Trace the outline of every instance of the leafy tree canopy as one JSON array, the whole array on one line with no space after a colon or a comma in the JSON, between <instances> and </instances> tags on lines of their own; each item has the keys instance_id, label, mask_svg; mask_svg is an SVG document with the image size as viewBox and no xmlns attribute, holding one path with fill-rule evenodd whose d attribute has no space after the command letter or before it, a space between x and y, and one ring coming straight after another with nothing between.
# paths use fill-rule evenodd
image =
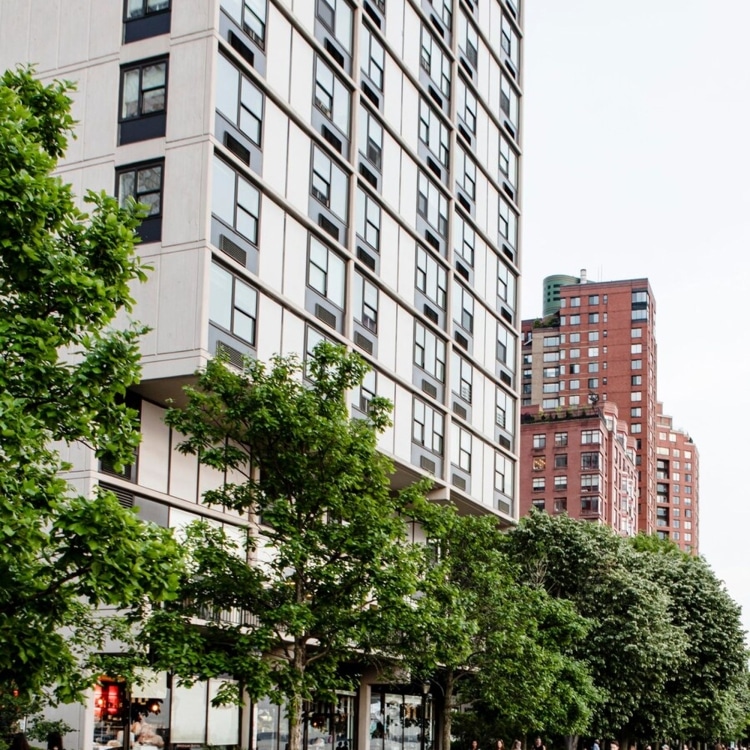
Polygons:
<instances>
[{"instance_id":1,"label":"leafy tree canopy","mask_svg":"<svg viewBox=\"0 0 750 750\"><path fill-rule=\"evenodd\" d=\"M179 450L198 455L204 464L229 472L230 482L205 494L205 501L234 509L250 521L239 544L224 531L204 524L190 529L187 540L192 563L182 582L181 604L154 613L144 633L156 660L187 680L231 674L254 699L269 694L277 703L287 703L290 722L290 750L299 749L302 704L306 700L324 697L347 685L346 664L382 658L382 645L407 616L418 579L419 553L406 536L406 520L425 503L422 484L394 493L390 487L391 462L377 450L377 433L387 425L390 405L382 398L373 398L367 419L350 419L346 404L347 391L359 385L368 368L359 356L324 342L317 347L305 370L296 357L275 357L269 365L249 359L240 373L213 359L199 376L196 387L187 389L187 406L169 411L166 421L186 437ZM201 628L193 627L194 617L206 622Z\"/></svg>"},{"instance_id":2,"label":"leafy tree canopy","mask_svg":"<svg viewBox=\"0 0 750 750\"><path fill-rule=\"evenodd\" d=\"M126 390L138 378L138 325L115 331L110 326L118 313L132 309L130 284L144 279L144 271L134 253L134 234L140 211L133 205L121 209L111 196L89 193L90 216L77 208L70 186L53 175L74 123L70 115L69 83L41 84L28 69L7 72L0 77L0 326L0 552L0 684L22 696L54 683L58 699L71 700L93 679L87 654L115 634L125 636L122 620L94 617L96 606L120 608L166 596L175 578L175 548L166 532L145 525L104 491L93 499L75 494L59 473L69 468L56 449L79 442L116 464L130 461L139 438L134 413L123 405Z\"/></svg>"}]
</instances>

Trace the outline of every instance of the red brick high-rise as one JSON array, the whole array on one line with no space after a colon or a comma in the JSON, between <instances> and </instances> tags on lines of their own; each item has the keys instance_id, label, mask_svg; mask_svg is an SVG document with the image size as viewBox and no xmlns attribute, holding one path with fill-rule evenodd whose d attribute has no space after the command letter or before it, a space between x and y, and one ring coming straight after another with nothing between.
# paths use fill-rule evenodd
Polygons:
<instances>
[{"instance_id":1,"label":"red brick high-rise","mask_svg":"<svg viewBox=\"0 0 750 750\"><path fill-rule=\"evenodd\" d=\"M583 271L580 277L550 277L545 280L545 318L523 321L522 380L522 406L534 406L545 412L563 413L570 410L612 403L616 404L620 419L626 423L628 435L634 438L638 491L637 529L649 533L664 529L657 526L657 451L660 411L657 399L657 351L655 335L655 299L647 278L602 282L588 282ZM521 494L533 481L532 455L524 451L525 464L522 468ZM697 548L697 535L692 535L693 551ZM530 429L527 424L522 426L522 431ZM530 501L527 496L521 506Z\"/></svg>"}]
</instances>

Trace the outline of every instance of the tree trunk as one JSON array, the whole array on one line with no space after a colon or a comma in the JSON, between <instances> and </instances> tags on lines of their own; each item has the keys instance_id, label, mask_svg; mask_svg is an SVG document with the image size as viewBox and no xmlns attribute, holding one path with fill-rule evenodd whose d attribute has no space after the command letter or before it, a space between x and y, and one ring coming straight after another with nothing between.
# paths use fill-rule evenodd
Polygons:
<instances>
[{"instance_id":1,"label":"tree trunk","mask_svg":"<svg viewBox=\"0 0 750 750\"><path fill-rule=\"evenodd\" d=\"M452 713L453 703L453 696L455 684L454 679L454 672L448 669L445 676L443 709L442 716L442 731L441 746L442 750L451 750Z\"/></svg>"},{"instance_id":2,"label":"tree trunk","mask_svg":"<svg viewBox=\"0 0 750 750\"><path fill-rule=\"evenodd\" d=\"M286 750L303 750L303 738L302 734L303 726L303 701L297 689L289 701L288 706L289 732L289 738L288 745ZM294 645L294 668L301 681L305 668L305 646L303 641L297 638Z\"/></svg>"},{"instance_id":3,"label":"tree trunk","mask_svg":"<svg viewBox=\"0 0 750 750\"><path fill-rule=\"evenodd\" d=\"M577 748L579 737L578 735L567 735L565 738L565 744L566 750L577 750Z\"/></svg>"}]
</instances>

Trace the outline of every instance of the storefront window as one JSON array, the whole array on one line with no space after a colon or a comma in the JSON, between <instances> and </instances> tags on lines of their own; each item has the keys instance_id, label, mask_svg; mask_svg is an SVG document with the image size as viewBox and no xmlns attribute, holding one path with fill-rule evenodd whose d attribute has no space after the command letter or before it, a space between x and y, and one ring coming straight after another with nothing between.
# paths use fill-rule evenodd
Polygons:
<instances>
[{"instance_id":1,"label":"storefront window","mask_svg":"<svg viewBox=\"0 0 750 750\"><path fill-rule=\"evenodd\" d=\"M370 704L370 750L430 750L433 732L432 702L426 697L385 692L373 687Z\"/></svg>"}]
</instances>

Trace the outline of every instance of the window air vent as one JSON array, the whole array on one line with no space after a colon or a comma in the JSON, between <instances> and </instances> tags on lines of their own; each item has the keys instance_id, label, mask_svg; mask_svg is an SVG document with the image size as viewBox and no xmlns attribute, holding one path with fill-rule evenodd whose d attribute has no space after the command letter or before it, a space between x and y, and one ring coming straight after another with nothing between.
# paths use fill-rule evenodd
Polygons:
<instances>
[{"instance_id":1,"label":"window air vent","mask_svg":"<svg viewBox=\"0 0 750 750\"><path fill-rule=\"evenodd\" d=\"M456 331L454 335L455 340L462 348L467 349L469 343L467 338L460 333Z\"/></svg>"},{"instance_id":2,"label":"window air vent","mask_svg":"<svg viewBox=\"0 0 750 750\"><path fill-rule=\"evenodd\" d=\"M517 78L517 72L515 68L510 62L506 60L504 63L505 68L511 76L515 79Z\"/></svg>"},{"instance_id":3,"label":"window air vent","mask_svg":"<svg viewBox=\"0 0 750 750\"><path fill-rule=\"evenodd\" d=\"M463 419L467 419L467 410L462 406L454 402L453 407L453 412L458 416Z\"/></svg>"},{"instance_id":4,"label":"window air vent","mask_svg":"<svg viewBox=\"0 0 750 750\"><path fill-rule=\"evenodd\" d=\"M475 10L475 6L471 0L461 0L464 4L471 12L473 14Z\"/></svg>"},{"instance_id":5,"label":"window air vent","mask_svg":"<svg viewBox=\"0 0 750 750\"><path fill-rule=\"evenodd\" d=\"M425 238L428 243L434 248L440 252L442 248L441 247L439 239L432 233L428 230L425 230Z\"/></svg>"},{"instance_id":6,"label":"window air vent","mask_svg":"<svg viewBox=\"0 0 750 750\"><path fill-rule=\"evenodd\" d=\"M510 504L506 502L501 500L497 500L497 506L499 511L507 515L511 515L511 509Z\"/></svg>"},{"instance_id":7,"label":"window air vent","mask_svg":"<svg viewBox=\"0 0 750 750\"><path fill-rule=\"evenodd\" d=\"M434 323L437 324L439 323L439 316L437 312L433 308L426 304L424 304L423 308L423 312L426 317Z\"/></svg>"},{"instance_id":8,"label":"window air vent","mask_svg":"<svg viewBox=\"0 0 750 750\"><path fill-rule=\"evenodd\" d=\"M340 67L344 68L344 57L327 38L324 42L324 46L326 50Z\"/></svg>"},{"instance_id":9,"label":"window air vent","mask_svg":"<svg viewBox=\"0 0 750 750\"><path fill-rule=\"evenodd\" d=\"M361 85L364 95L369 99L380 109L380 97L376 93L367 83L363 81Z\"/></svg>"},{"instance_id":10,"label":"window air vent","mask_svg":"<svg viewBox=\"0 0 750 750\"><path fill-rule=\"evenodd\" d=\"M501 382L502 382L509 386L512 386L512 379L510 375L504 371L500 371L500 375L499 375Z\"/></svg>"},{"instance_id":11,"label":"window air vent","mask_svg":"<svg viewBox=\"0 0 750 750\"><path fill-rule=\"evenodd\" d=\"M503 307L501 309L501 317L502 317L507 321L512 324L513 322L513 315L507 308Z\"/></svg>"},{"instance_id":12,"label":"window air vent","mask_svg":"<svg viewBox=\"0 0 750 750\"><path fill-rule=\"evenodd\" d=\"M374 258L365 250L361 247L357 247L357 258L365 265L369 268L374 271L376 268L376 262Z\"/></svg>"},{"instance_id":13,"label":"window air vent","mask_svg":"<svg viewBox=\"0 0 750 750\"><path fill-rule=\"evenodd\" d=\"M336 329L336 316L328 310L319 304L315 304L315 315L322 321L332 328Z\"/></svg>"},{"instance_id":14,"label":"window air vent","mask_svg":"<svg viewBox=\"0 0 750 750\"><path fill-rule=\"evenodd\" d=\"M108 491L115 495L121 506L125 508L132 508L134 505L134 494L129 491L110 484L100 482L99 485L101 489Z\"/></svg>"},{"instance_id":15,"label":"window air vent","mask_svg":"<svg viewBox=\"0 0 750 750\"><path fill-rule=\"evenodd\" d=\"M504 192L514 201L515 201L515 192L511 186L504 182L503 185Z\"/></svg>"},{"instance_id":16,"label":"window air vent","mask_svg":"<svg viewBox=\"0 0 750 750\"><path fill-rule=\"evenodd\" d=\"M368 2L364 2L364 10L370 17L380 30L381 27L381 21L378 15L372 6Z\"/></svg>"},{"instance_id":17,"label":"window air vent","mask_svg":"<svg viewBox=\"0 0 750 750\"><path fill-rule=\"evenodd\" d=\"M244 355L238 350L219 340L216 345L216 354L225 358L225 361L238 368L242 368L244 363Z\"/></svg>"},{"instance_id":18,"label":"window air vent","mask_svg":"<svg viewBox=\"0 0 750 750\"><path fill-rule=\"evenodd\" d=\"M504 244L502 250L503 248L503 252L511 261L515 263L515 255L512 249L508 246Z\"/></svg>"},{"instance_id":19,"label":"window air vent","mask_svg":"<svg viewBox=\"0 0 750 750\"><path fill-rule=\"evenodd\" d=\"M452 474L452 484L460 490L465 491L466 489L466 480L462 477L456 474Z\"/></svg>"},{"instance_id":20,"label":"window air vent","mask_svg":"<svg viewBox=\"0 0 750 750\"><path fill-rule=\"evenodd\" d=\"M247 258L247 252L236 243L223 234L219 234L219 247L223 252L243 266L246 266Z\"/></svg>"},{"instance_id":21,"label":"window air vent","mask_svg":"<svg viewBox=\"0 0 750 750\"><path fill-rule=\"evenodd\" d=\"M501 434L498 438L498 443L504 448L508 450L512 449L511 448L511 441L506 437L502 435Z\"/></svg>"},{"instance_id":22,"label":"window air vent","mask_svg":"<svg viewBox=\"0 0 750 750\"><path fill-rule=\"evenodd\" d=\"M250 164L250 150L247 148L229 133L225 131L224 138L224 144L228 150L240 159L244 163L249 166Z\"/></svg>"},{"instance_id":23,"label":"window air vent","mask_svg":"<svg viewBox=\"0 0 750 750\"><path fill-rule=\"evenodd\" d=\"M426 393L433 398L437 398L437 388L431 383L425 379L422 379L421 384L422 391Z\"/></svg>"},{"instance_id":24,"label":"window air vent","mask_svg":"<svg viewBox=\"0 0 750 750\"><path fill-rule=\"evenodd\" d=\"M464 265L457 261L456 264L456 269L459 274L464 278L468 280L470 276L468 269Z\"/></svg>"},{"instance_id":25,"label":"window air vent","mask_svg":"<svg viewBox=\"0 0 750 750\"><path fill-rule=\"evenodd\" d=\"M425 470L435 475L436 467L436 463L424 456L420 456L420 467Z\"/></svg>"},{"instance_id":26,"label":"window air vent","mask_svg":"<svg viewBox=\"0 0 750 750\"><path fill-rule=\"evenodd\" d=\"M463 68L469 75L473 80L474 74L474 70L468 61L461 55L459 58L460 63Z\"/></svg>"},{"instance_id":27,"label":"window air vent","mask_svg":"<svg viewBox=\"0 0 750 750\"><path fill-rule=\"evenodd\" d=\"M442 110L443 106L443 100L441 96L431 84L428 88L429 92L432 97L440 107Z\"/></svg>"},{"instance_id":28,"label":"window air vent","mask_svg":"<svg viewBox=\"0 0 750 750\"><path fill-rule=\"evenodd\" d=\"M355 331L354 336L354 343L369 354L372 354L373 350L373 345L371 341L360 333Z\"/></svg>"},{"instance_id":29,"label":"window air vent","mask_svg":"<svg viewBox=\"0 0 750 750\"><path fill-rule=\"evenodd\" d=\"M322 134L324 138L329 144L333 146L338 153L342 153L343 143L329 128L324 125L322 128Z\"/></svg>"},{"instance_id":30,"label":"window air vent","mask_svg":"<svg viewBox=\"0 0 750 750\"><path fill-rule=\"evenodd\" d=\"M472 146L472 137L469 132L463 125L459 124L458 126L458 130L461 136L462 136L469 146Z\"/></svg>"},{"instance_id":31,"label":"window air vent","mask_svg":"<svg viewBox=\"0 0 750 750\"><path fill-rule=\"evenodd\" d=\"M428 156L427 159L427 164L430 169L442 180L442 170L438 163Z\"/></svg>"},{"instance_id":32,"label":"window air vent","mask_svg":"<svg viewBox=\"0 0 750 750\"><path fill-rule=\"evenodd\" d=\"M438 18L433 14L431 14L430 19L433 26L438 32L443 39L445 34L445 33L442 25Z\"/></svg>"},{"instance_id":33,"label":"window air vent","mask_svg":"<svg viewBox=\"0 0 750 750\"><path fill-rule=\"evenodd\" d=\"M325 231L333 237L338 241L339 239L339 230L337 226L329 219L323 214L319 212L318 219L318 225Z\"/></svg>"},{"instance_id":34,"label":"window air vent","mask_svg":"<svg viewBox=\"0 0 750 750\"><path fill-rule=\"evenodd\" d=\"M504 124L505 128L514 140L516 139L516 131L514 127L506 120L505 119Z\"/></svg>"},{"instance_id":35,"label":"window air vent","mask_svg":"<svg viewBox=\"0 0 750 750\"><path fill-rule=\"evenodd\" d=\"M252 66L254 67L254 54L240 39L231 29L229 32L229 42L231 47L244 59Z\"/></svg>"},{"instance_id":36,"label":"window air vent","mask_svg":"<svg viewBox=\"0 0 750 750\"><path fill-rule=\"evenodd\" d=\"M467 198L463 194L459 192L457 194L459 202L466 211L470 213L471 211L471 205Z\"/></svg>"},{"instance_id":37,"label":"window air vent","mask_svg":"<svg viewBox=\"0 0 750 750\"><path fill-rule=\"evenodd\" d=\"M360 163L359 168L359 172L362 177L370 184L377 189L378 185L377 177L371 170L367 168L364 164Z\"/></svg>"}]
</instances>

